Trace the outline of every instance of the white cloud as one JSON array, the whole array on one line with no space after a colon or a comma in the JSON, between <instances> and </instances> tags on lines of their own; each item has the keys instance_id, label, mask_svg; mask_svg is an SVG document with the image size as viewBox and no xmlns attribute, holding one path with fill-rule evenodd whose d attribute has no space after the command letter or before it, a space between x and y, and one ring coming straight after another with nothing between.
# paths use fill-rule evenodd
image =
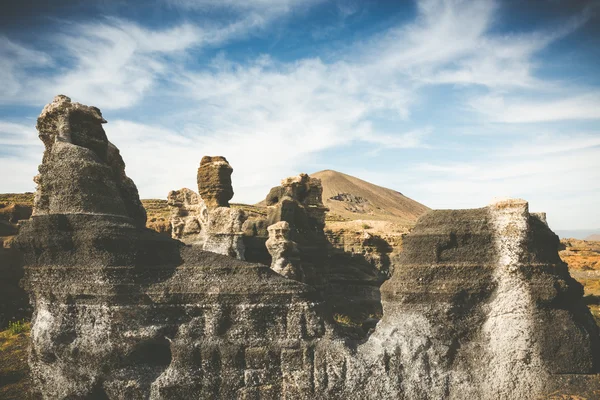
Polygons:
<instances>
[{"instance_id":1,"label":"white cloud","mask_svg":"<svg viewBox=\"0 0 600 400\"><path fill-rule=\"evenodd\" d=\"M593 92L554 99L545 99L529 100L520 98L516 96L506 96L494 94L473 98L469 103L474 110L486 116L492 121L506 123L526 123L565 120L600 119L600 92Z\"/></svg>"},{"instance_id":2,"label":"white cloud","mask_svg":"<svg viewBox=\"0 0 600 400\"><path fill-rule=\"evenodd\" d=\"M600 134L575 136L563 135L552 135L554 143L542 144L543 136L533 140L522 141L496 150L485 157L473 152L462 162L418 163L408 170L419 176L419 181L412 188L421 201L433 208L471 208L485 206L495 197L512 197L523 198L529 201L531 211L547 211L551 227L555 229L578 229L600 227L600 215L588 207L578 209L591 201L600 197Z\"/></svg>"},{"instance_id":3,"label":"white cloud","mask_svg":"<svg viewBox=\"0 0 600 400\"><path fill-rule=\"evenodd\" d=\"M35 127L23 124L0 120L0 145L9 146L31 146L41 148L43 147L37 136L38 135Z\"/></svg>"},{"instance_id":4,"label":"white cloud","mask_svg":"<svg viewBox=\"0 0 600 400\"><path fill-rule=\"evenodd\" d=\"M107 18L102 22L67 24L62 32L51 35L50 39L58 50L51 55L0 37L0 55L6 55L6 61L0 62L0 76L8 88L0 94L0 103L42 105L58 93L65 93L81 102L85 102L106 109L127 108L139 102L142 97L157 89L159 79L167 79L170 74L178 73L172 66L183 64L187 50L220 45L234 39L239 39L253 30L263 27L266 22L261 16L250 15L227 24L220 24L205 22L202 26L186 23L166 29L150 30L130 21L116 18ZM62 66L41 76L29 73L22 67L58 65Z\"/></svg>"},{"instance_id":5,"label":"white cloud","mask_svg":"<svg viewBox=\"0 0 600 400\"><path fill-rule=\"evenodd\" d=\"M43 143L37 138L37 133L34 126L26 125L3 120L0 120L0 170L3 171L2 178L0 182L0 193L33 191L36 188L32 178L37 174L37 166L41 161L43 149ZM20 151L10 151L15 149L20 149Z\"/></svg>"},{"instance_id":6,"label":"white cloud","mask_svg":"<svg viewBox=\"0 0 600 400\"><path fill-rule=\"evenodd\" d=\"M499 34L494 30L501 3L488 0L419 0L416 20L342 46L330 52L315 48L311 56L284 62L269 54L240 61L227 56L227 44L258 33L266 37L272 24L302 12L322 0L258 0L252 1L164 0L169 4L201 17L164 29L151 29L123 19L106 19L97 23L74 24L51 38L61 51L60 57L6 39L0 40L0 62L0 74L8 89L0 94L0 103L42 105L61 92L76 101L122 112L105 126L108 136L122 151L129 175L135 180L143 197L165 197L169 190L185 186L195 188L197 167L202 155L226 155L234 168L235 201L255 202L283 177L310 170L317 155L357 144L366 152L384 149L424 149L429 143L450 142L460 127L442 127L438 121L415 118L415 108L444 107L451 113L464 113L464 103L480 114L468 127L473 130L499 132L498 121L527 131L533 122L600 118L600 97L596 91L565 87L537 76L541 61L535 56L557 39L569 34L587 20L585 13L553 29L523 33ZM561 213L562 197L554 202L557 181L566 195L576 196L583 186L587 194L597 195L600 190L589 181L598 178L598 135L574 133L566 130L524 141L506 144L500 131L491 145L459 159L450 157L416 163L411 170L390 168L389 185L403 191L408 170L413 197L433 207L483 206L494 196L513 195L526 197L552 213ZM439 104L424 96L428 89L441 84L451 93L450 84L477 88L478 97L456 91L461 97L449 104ZM23 136L0 136L0 144L24 145ZM138 116L123 110L150 97ZM225 49L210 61L198 49ZM225 12L226 17L218 22L210 22L207 16ZM31 68L45 68L45 78L30 72ZM387 174L376 171L371 174L380 181ZM355 9L339 7L341 14Z\"/></svg>"},{"instance_id":7,"label":"white cloud","mask_svg":"<svg viewBox=\"0 0 600 400\"><path fill-rule=\"evenodd\" d=\"M600 146L600 132L592 133L552 134L539 135L531 138L527 143L516 143L504 150L496 153L503 156L512 157L524 157L548 155L578 151Z\"/></svg>"}]
</instances>

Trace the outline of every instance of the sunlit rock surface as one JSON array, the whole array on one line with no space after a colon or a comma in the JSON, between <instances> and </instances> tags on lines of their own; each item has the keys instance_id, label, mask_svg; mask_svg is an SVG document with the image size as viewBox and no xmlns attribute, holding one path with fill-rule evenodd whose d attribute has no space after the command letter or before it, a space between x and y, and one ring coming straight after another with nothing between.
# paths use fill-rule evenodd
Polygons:
<instances>
[{"instance_id":1,"label":"sunlit rock surface","mask_svg":"<svg viewBox=\"0 0 600 400\"><path fill-rule=\"evenodd\" d=\"M558 239L521 199L501 202L476 210L434 210L421 217L411 234L404 238L404 249L390 279L381 286L382 320L362 337L349 336L333 322L327 286L327 252L321 217L323 213L314 183L302 177L285 182L269 196L269 226L284 221L290 225L289 239L297 243L306 284L279 274L266 265L254 264L205 250L205 244L186 244L142 227L136 188L125 178L123 161L117 163L102 128L101 111L59 98L44 110L39 127L46 150L40 169L37 198L32 218L23 226L14 244L22 252L25 265L25 285L35 309L32 322L30 363L35 388L44 398L175 399L536 399L564 384L566 377L597 372L599 361L599 331L582 300L582 289L558 257ZM186 208L198 203L181 201Z\"/></svg>"}]
</instances>

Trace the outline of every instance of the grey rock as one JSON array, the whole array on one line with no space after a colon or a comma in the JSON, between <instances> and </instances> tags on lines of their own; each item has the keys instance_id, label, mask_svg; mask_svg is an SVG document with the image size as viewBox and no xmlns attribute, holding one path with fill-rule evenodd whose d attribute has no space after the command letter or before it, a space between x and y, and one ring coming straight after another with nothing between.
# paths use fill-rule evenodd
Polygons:
<instances>
[{"instance_id":1,"label":"grey rock","mask_svg":"<svg viewBox=\"0 0 600 400\"><path fill-rule=\"evenodd\" d=\"M201 246L204 250L227 255L244 261L245 246L242 236L243 227L246 217L242 210L225 207L220 207L209 209L203 199L191 189L184 188L177 191L171 191L168 196L168 204L171 210L172 237L185 243Z\"/></svg>"},{"instance_id":2,"label":"grey rock","mask_svg":"<svg viewBox=\"0 0 600 400\"><path fill-rule=\"evenodd\" d=\"M40 170L37 212L23 225L15 242L25 263L25 285L35 310L32 321L30 363L35 389L46 399L191 399L537 399L554 390L567 374L578 377L598 371L600 360L600 333L582 299L582 289L558 257L558 237L538 218L529 213L527 202L512 199L474 210L436 210L424 215L404 241L404 251L389 280L380 287L384 315L380 321L368 321L369 336L356 338L345 335L333 322L326 286L327 248L322 254L318 189L305 178L287 181L270 195L273 223L288 222L290 237L298 246L302 268L312 272L305 283L283 277L266 266L203 250L205 245L187 244L141 227L124 203L135 204L137 191L130 191L131 199L122 196L107 153L103 159L99 130L89 142L70 139L59 114L55 123L43 124L46 152ZM208 232L228 234L242 230L244 222L216 207L208 216ZM84 119L96 128L102 115L90 107ZM116 196L114 201L104 204L96 185ZM64 98L48 109L69 115ZM280 239L270 247L283 256L287 245ZM187 209L195 204L191 195L181 200ZM93 181L83 179L83 170Z\"/></svg>"},{"instance_id":3,"label":"grey rock","mask_svg":"<svg viewBox=\"0 0 600 400\"><path fill-rule=\"evenodd\" d=\"M299 253L297 244L289 239L289 233L290 229L289 224L285 221L280 221L268 227L269 238L266 242L266 246L272 257L271 269L280 274L290 279L294 279L299 281L303 281L303 272L300 263Z\"/></svg>"}]
</instances>

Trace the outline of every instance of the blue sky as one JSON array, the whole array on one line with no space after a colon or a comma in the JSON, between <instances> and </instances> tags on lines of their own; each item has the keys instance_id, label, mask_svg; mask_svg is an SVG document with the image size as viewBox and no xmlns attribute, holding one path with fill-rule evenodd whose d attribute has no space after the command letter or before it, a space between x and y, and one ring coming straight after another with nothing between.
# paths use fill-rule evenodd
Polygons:
<instances>
[{"instance_id":1,"label":"blue sky","mask_svg":"<svg viewBox=\"0 0 600 400\"><path fill-rule=\"evenodd\" d=\"M520 197L529 200L531 211L546 211L553 229L600 229L600 3L596 1L495 1L425 0L413 2L334 0L232 0L74 1L55 2L24 0L5 8L0 22L0 192L31 191L43 148L35 132L35 118L55 94L65 94L78 102L99 107L108 123L104 126L110 140L119 147L142 198L165 198L169 190L195 186L196 170L202 155L226 155L234 169L235 202L257 203L285 176L325 169L338 170L399 191L433 208L481 208L497 197Z\"/></svg>"}]
</instances>

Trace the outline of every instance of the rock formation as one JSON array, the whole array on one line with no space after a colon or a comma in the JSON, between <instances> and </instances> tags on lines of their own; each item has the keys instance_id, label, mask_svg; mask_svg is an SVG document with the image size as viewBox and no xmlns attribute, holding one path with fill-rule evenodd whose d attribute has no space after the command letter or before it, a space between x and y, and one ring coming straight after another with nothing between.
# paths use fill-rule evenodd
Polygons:
<instances>
[{"instance_id":1,"label":"rock formation","mask_svg":"<svg viewBox=\"0 0 600 400\"><path fill-rule=\"evenodd\" d=\"M25 283L35 309L32 322L30 363L34 385L43 398L265 399L536 399L570 381L582 383L583 375L599 371L600 357L599 331L583 302L581 285L574 281L557 255L558 239L543 222L529 212L526 201L512 200L473 210L437 210L424 215L404 241L404 251L390 278L380 289L384 315L368 337L350 338L333 323L326 288L319 286L326 260L321 259L322 209L316 190L319 184L301 177L287 181L270 195L270 230L281 237L269 243L273 253L293 263L293 246L283 238L287 221L290 239L298 243L300 266L309 268L311 285L281 276L266 265L253 264L203 250L204 245L183 243L139 226L139 216L124 205L136 205L135 190L119 190L124 175L116 174L108 157L102 158L101 113L96 109L79 105L86 127L68 140L64 124L44 125L46 150L40 169L36 209L15 240L25 262ZM230 224L222 206L209 211L209 228ZM105 205L95 186L83 178L84 174L117 197ZM71 105L55 110L55 121L69 121Z\"/></svg>"},{"instance_id":2,"label":"rock formation","mask_svg":"<svg viewBox=\"0 0 600 400\"><path fill-rule=\"evenodd\" d=\"M233 196L234 192L232 187L231 176L233 170L225 157L219 156L212 157L210 156L204 156L201 161L197 176L198 192L208 208L225 207L229 207L229 201Z\"/></svg>"},{"instance_id":3,"label":"rock formation","mask_svg":"<svg viewBox=\"0 0 600 400\"><path fill-rule=\"evenodd\" d=\"M70 98L59 94L49 105L45 106L37 122L39 136L45 147L43 162L35 179L37 186L33 215L91 213L130 216L138 227L146 226L146 213L139 199L137 188L124 172L124 163L117 148L108 140L102 126L105 122L99 109L71 102ZM64 176L69 176L68 182Z\"/></svg>"},{"instance_id":4,"label":"rock formation","mask_svg":"<svg viewBox=\"0 0 600 400\"><path fill-rule=\"evenodd\" d=\"M304 275L301 266L297 244L289 239L289 234L290 230L289 223L285 221L280 221L268 227L269 238L266 242L266 246L272 258L271 269L287 278L302 281Z\"/></svg>"},{"instance_id":5,"label":"rock formation","mask_svg":"<svg viewBox=\"0 0 600 400\"><path fill-rule=\"evenodd\" d=\"M169 192L168 197L168 204L171 211L171 215L172 237L181 240L186 243L193 244L203 244L206 239L206 227L208 223L208 210L202 198L191 189L184 188L179 190Z\"/></svg>"},{"instance_id":6,"label":"rock formation","mask_svg":"<svg viewBox=\"0 0 600 400\"><path fill-rule=\"evenodd\" d=\"M246 215L242 210L230 208L228 201L234 193L231 187L231 174L233 170L224 157L210 157L206 156L202 158L198 174L198 183L200 195L191 190L186 188L176 191L171 191L168 196L168 202L171 212L172 237L188 244L201 245L204 250L210 251L244 260L245 247L242 235L243 225L246 219Z\"/></svg>"},{"instance_id":7,"label":"rock formation","mask_svg":"<svg viewBox=\"0 0 600 400\"><path fill-rule=\"evenodd\" d=\"M306 173L283 179L280 186L271 189L265 200L267 208L267 225L270 226L284 220L289 224L289 239L297 244L305 282L324 291L326 283L328 270L328 249L329 245L323 231L325 223L325 213L327 209L323 204L321 199L322 187L319 179L309 177Z\"/></svg>"},{"instance_id":8,"label":"rock formation","mask_svg":"<svg viewBox=\"0 0 600 400\"><path fill-rule=\"evenodd\" d=\"M558 374L587 374L598 370L600 359L598 331L587 308L582 304L582 286L572 279L557 253L559 241L545 223L529 213L527 203L520 200L506 200L481 209L432 211L421 218L412 233L406 237L400 261L392 277L381 287L384 315L365 348L372 355L378 345L386 348L382 356L383 372L392 366L403 366L396 376L383 373L381 380L374 380L385 387L398 384L408 398L481 398L485 399L538 398L557 382Z\"/></svg>"}]
</instances>

